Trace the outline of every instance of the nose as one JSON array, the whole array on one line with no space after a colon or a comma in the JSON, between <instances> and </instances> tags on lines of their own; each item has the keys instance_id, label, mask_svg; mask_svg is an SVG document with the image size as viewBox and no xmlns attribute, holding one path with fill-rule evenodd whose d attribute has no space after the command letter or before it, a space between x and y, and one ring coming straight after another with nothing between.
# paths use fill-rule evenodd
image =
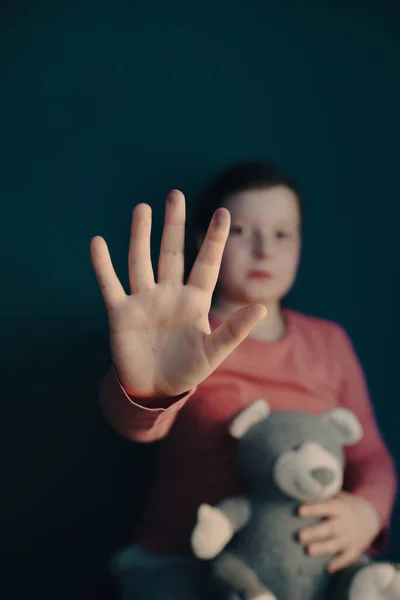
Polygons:
<instances>
[{"instance_id":1,"label":"nose","mask_svg":"<svg viewBox=\"0 0 400 600\"><path fill-rule=\"evenodd\" d=\"M327 468L316 468L311 471L311 474L314 479L319 483L324 486L326 486L330 484L334 479L335 475L333 471L331 469Z\"/></svg>"},{"instance_id":2,"label":"nose","mask_svg":"<svg viewBox=\"0 0 400 600\"><path fill-rule=\"evenodd\" d=\"M263 235L259 233L254 241L254 254L259 258L266 258L268 254L268 246L266 236Z\"/></svg>"}]
</instances>

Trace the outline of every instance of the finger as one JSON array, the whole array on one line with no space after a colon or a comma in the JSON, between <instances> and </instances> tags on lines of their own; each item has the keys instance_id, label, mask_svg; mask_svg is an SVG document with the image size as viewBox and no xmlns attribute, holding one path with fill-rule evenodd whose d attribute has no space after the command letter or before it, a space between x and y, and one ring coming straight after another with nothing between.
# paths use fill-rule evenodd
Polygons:
<instances>
[{"instance_id":1,"label":"finger","mask_svg":"<svg viewBox=\"0 0 400 600\"><path fill-rule=\"evenodd\" d=\"M155 284L153 271L151 262L150 249L151 221L152 210L150 206L145 204L140 204L135 207L133 211L128 259L129 273L129 278L131 293L151 289Z\"/></svg>"},{"instance_id":2,"label":"finger","mask_svg":"<svg viewBox=\"0 0 400 600\"><path fill-rule=\"evenodd\" d=\"M177 190L173 190L168 194L166 202L164 225L161 244L158 268L158 283L165 283L178 284L183 282L184 264L184 243L185 221L185 199L183 194Z\"/></svg>"},{"instance_id":3,"label":"finger","mask_svg":"<svg viewBox=\"0 0 400 600\"><path fill-rule=\"evenodd\" d=\"M324 541L312 543L308 548L308 553L312 556L323 556L337 553L345 550L346 546L346 542L340 537L336 537Z\"/></svg>"},{"instance_id":4,"label":"finger","mask_svg":"<svg viewBox=\"0 0 400 600\"><path fill-rule=\"evenodd\" d=\"M90 256L92 265L107 309L111 308L126 298L126 294L115 272L106 242L101 236L95 236L90 243Z\"/></svg>"},{"instance_id":5,"label":"finger","mask_svg":"<svg viewBox=\"0 0 400 600\"><path fill-rule=\"evenodd\" d=\"M300 516L312 516L321 517L336 516L341 514L342 505L335 500L330 500L325 502L319 503L309 504L305 504L300 507L299 512Z\"/></svg>"},{"instance_id":6,"label":"finger","mask_svg":"<svg viewBox=\"0 0 400 600\"><path fill-rule=\"evenodd\" d=\"M224 249L229 232L230 222L230 215L227 209L220 207L214 214L201 247L189 276L187 283L196 286L209 293L212 294L216 285Z\"/></svg>"},{"instance_id":7,"label":"finger","mask_svg":"<svg viewBox=\"0 0 400 600\"><path fill-rule=\"evenodd\" d=\"M353 549L349 549L340 553L331 560L328 565L327 568L330 573L333 573L346 567L354 563L359 557L361 553L355 552Z\"/></svg>"},{"instance_id":8,"label":"finger","mask_svg":"<svg viewBox=\"0 0 400 600\"><path fill-rule=\"evenodd\" d=\"M326 540L338 536L341 532L340 521L339 519L331 518L315 526L302 529L299 533L299 539L301 543L308 543L317 541Z\"/></svg>"},{"instance_id":9,"label":"finger","mask_svg":"<svg viewBox=\"0 0 400 600\"><path fill-rule=\"evenodd\" d=\"M214 369L246 338L252 329L266 314L266 308L258 304L254 304L243 308L237 311L233 314L213 332L205 338L205 344L207 359L212 369Z\"/></svg>"}]
</instances>

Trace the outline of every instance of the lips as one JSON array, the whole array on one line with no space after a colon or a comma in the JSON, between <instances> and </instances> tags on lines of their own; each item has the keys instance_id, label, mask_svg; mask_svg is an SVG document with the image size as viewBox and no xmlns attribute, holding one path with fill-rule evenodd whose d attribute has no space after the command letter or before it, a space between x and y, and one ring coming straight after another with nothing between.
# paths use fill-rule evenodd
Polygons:
<instances>
[{"instance_id":1,"label":"lips","mask_svg":"<svg viewBox=\"0 0 400 600\"><path fill-rule=\"evenodd\" d=\"M248 277L251 279L266 280L270 279L272 276L269 272L265 271L258 270L254 270L249 273Z\"/></svg>"}]
</instances>

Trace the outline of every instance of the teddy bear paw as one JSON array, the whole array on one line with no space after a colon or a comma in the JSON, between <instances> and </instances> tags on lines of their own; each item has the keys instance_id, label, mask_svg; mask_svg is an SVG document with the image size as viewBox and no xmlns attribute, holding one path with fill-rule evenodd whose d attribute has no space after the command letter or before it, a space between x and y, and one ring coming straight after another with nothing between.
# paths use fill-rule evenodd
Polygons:
<instances>
[{"instance_id":1,"label":"teddy bear paw","mask_svg":"<svg viewBox=\"0 0 400 600\"><path fill-rule=\"evenodd\" d=\"M262 593L251 599L254 600L276 600L276 597L270 592L266 592Z\"/></svg>"},{"instance_id":2,"label":"teddy bear paw","mask_svg":"<svg viewBox=\"0 0 400 600\"><path fill-rule=\"evenodd\" d=\"M368 566L359 571L352 582L349 595L349 600L400 600L400 571L396 569L393 565L386 563L381 563Z\"/></svg>"},{"instance_id":3,"label":"teddy bear paw","mask_svg":"<svg viewBox=\"0 0 400 600\"><path fill-rule=\"evenodd\" d=\"M233 535L233 529L229 520L222 511L207 504L202 504L199 508L198 512L197 523L192 535L191 544L195 556L201 559L211 559L216 557L224 549L226 545L231 539Z\"/></svg>"}]
</instances>

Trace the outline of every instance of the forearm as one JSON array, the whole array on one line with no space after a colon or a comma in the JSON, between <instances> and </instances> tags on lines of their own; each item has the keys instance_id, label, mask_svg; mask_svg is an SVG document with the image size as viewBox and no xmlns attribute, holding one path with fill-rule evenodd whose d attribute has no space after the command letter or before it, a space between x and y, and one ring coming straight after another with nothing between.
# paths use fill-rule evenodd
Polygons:
<instances>
[{"instance_id":1,"label":"forearm","mask_svg":"<svg viewBox=\"0 0 400 600\"><path fill-rule=\"evenodd\" d=\"M345 486L348 491L360 496L369 501L375 508L381 518L383 527L388 527L390 522L392 512L397 490L397 478L395 466L393 460L389 454L381 451L377 452L375 456L349 465L346 472Z\"/></svg>"},{"instance_id":2,"label":"forearm","mask_svg":"<svg viewBox=\"0 0 400 600\"><path fill-rule=\"evenodd\" d=\"M382 526L381 532L377 540L379 548L384 545L386 540L397 488L397 481L395 465L381 433L369 395L366 379L351 342L343 330L337 329L332 344L333 351L342 373L342 380L339 404L354 412L361 424L363 431L363 437L360 442L352 446L347 447L345 451L346 463L345 480L344 484L346 490L367 500L375 509L381 520Z\"/></svg>"},{"instance_id":3,"label":"forearm","mask_svg":"<svg viewBox=\"0 0 400 600\"><path fill-rule=\"evenodd\" d=\"M345 486L348 491L366 500L376 512L378 516L380 524L380 529L377 535L368 551L373 554L380 554L388 544L391 517L397 490L397 480L395 467L390 455L385 453L379 453L373 458L358 464L351 464L347 471L346 476Z\"/></svg>"},{"instance_id":4,"label":"forearm","mask_svg":"<svg viewBox=\"0 0 400 600\"><path fill-rule=\"evenodd\" d=\"M176 419L178 413L193 392L188 393L179 397L158 399L154 398L138 399L130 397L126 392L120 382L113 366L103 379L100 391L100 402L103 413L113 428L121 435L135 442L149 443L160 440L167 435Z\"/></svg>"}]
</instances>

